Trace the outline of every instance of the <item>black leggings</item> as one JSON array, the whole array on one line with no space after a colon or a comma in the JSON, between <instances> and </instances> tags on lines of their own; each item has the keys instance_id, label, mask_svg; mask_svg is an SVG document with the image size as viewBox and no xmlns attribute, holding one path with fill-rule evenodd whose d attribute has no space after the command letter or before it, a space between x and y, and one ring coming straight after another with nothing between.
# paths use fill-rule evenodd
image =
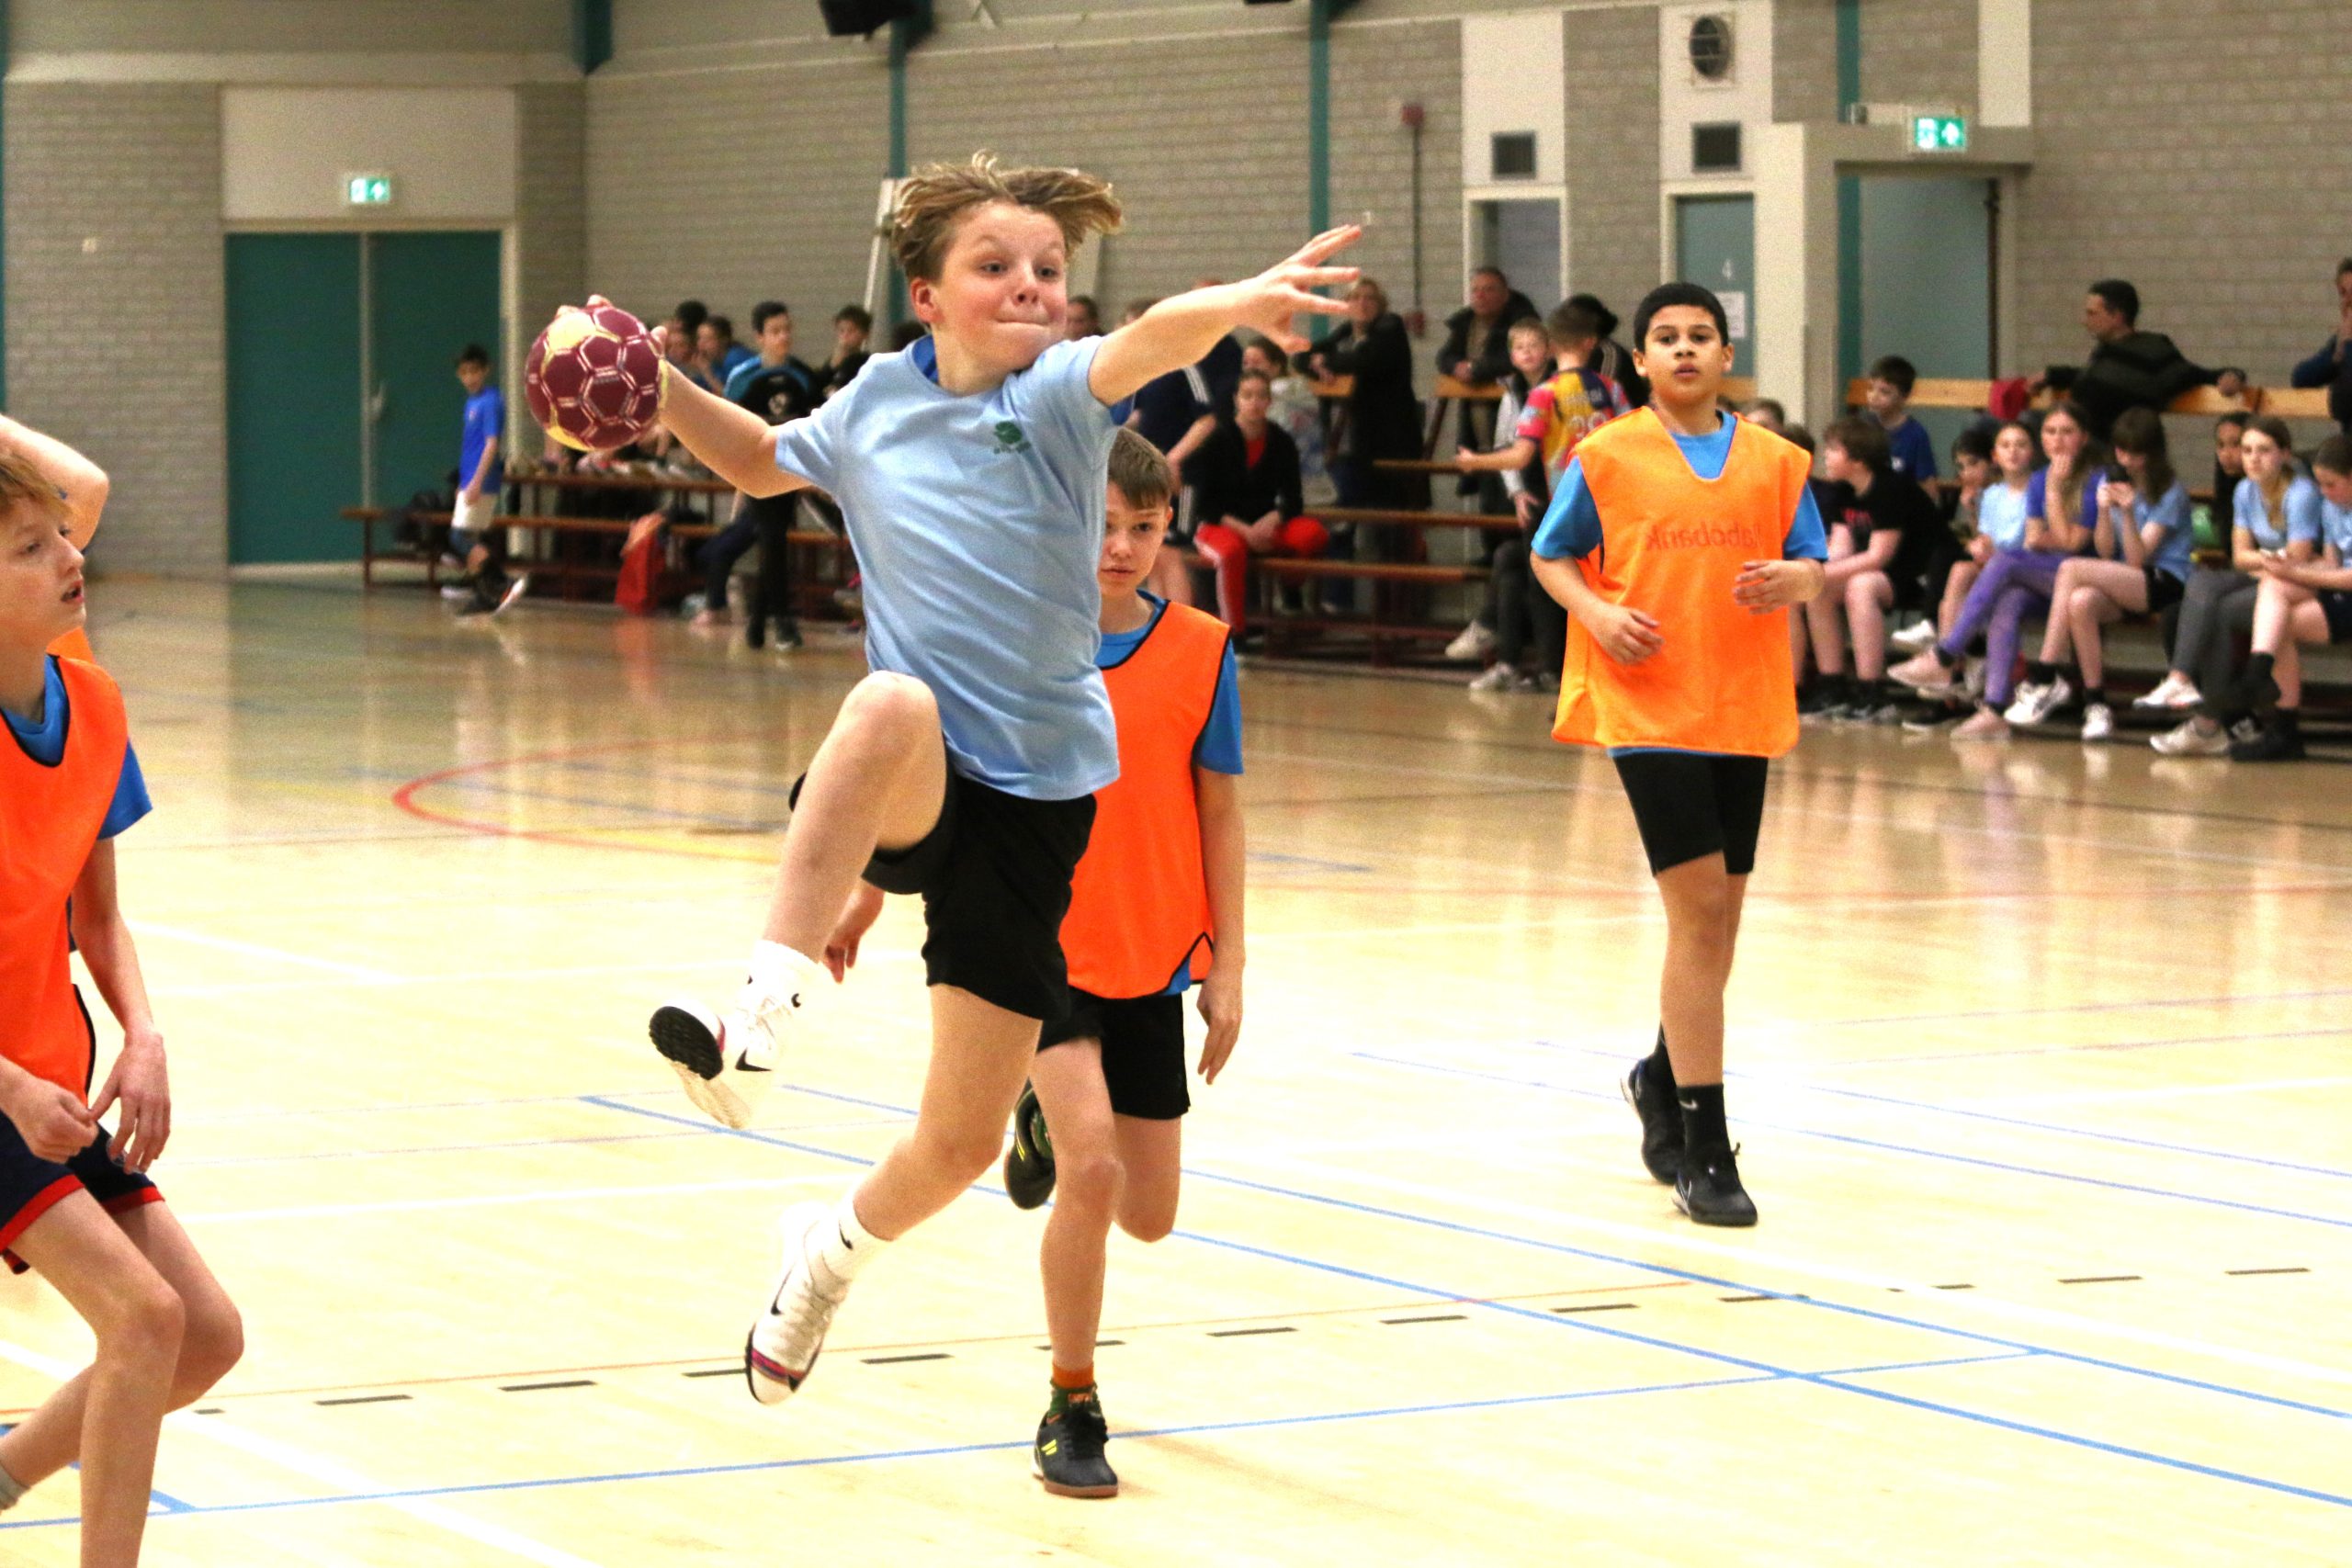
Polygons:
<instances>
[{"instance_id":1,"label":"black leggings","mask_svg":"<svg viewBox=\"0 0 2352 1568\"><path fill-rule=\"evenodd\" d=\"M1530 642L1534 645L1538 671L1557 678L1564 666L1567 614L1532 575L1531 545L1524 534L1506 537L1495 549L1489 581L1489 597L1499 661L1508 666L1518 666Z\"/></svg>"},{"instance_id":2,"label":"black leggings","mask_svg":"<svg viewBox=\"0 0 2352 1568\"><path fill-rule=\"evenodd\" d=\"M761 558L748 607L747 625L754 632L772 620L782 636L797 631L793 602L789 535L797 512L795 498L786 497L748 500L744 506L753 522Z\"/></svg>"},{"instance_id":3,"label":"black leggings","mask_svg":"<svg viewBox=\"0 0 2352 1568\"><path fill-rule=\"evenodd\" d=\"M1753 871L1767 787L1769 763L1765 758L1683 751L1646 750L1616 755L1613 759L1631 805L1653 875L1712 854L1722 853L1727 875L1745 876Z\"/></svg>"}]
</instances>

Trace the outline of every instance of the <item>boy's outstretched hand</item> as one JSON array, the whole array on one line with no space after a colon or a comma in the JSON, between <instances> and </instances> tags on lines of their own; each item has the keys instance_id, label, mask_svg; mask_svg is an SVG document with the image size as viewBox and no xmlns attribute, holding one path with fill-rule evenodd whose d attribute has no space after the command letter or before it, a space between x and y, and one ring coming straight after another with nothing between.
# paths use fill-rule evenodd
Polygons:
<instances>
[{"instance_id":1,"label":"boy's outstretched hand","mask_svg":"<svg viewBox=\"0 0 2352 1568\"><path fill-rule=\"evenodd\" d=\"M1361 238L1362 226L1347 225L1321 233L1284 261L1235 286L1238 322L1261 333L1292 354L1308 347L1308 339L1293 329L1293 320L1297 314L1344 315L1349 308L1345 299L1334 299L1312 292L1317 288L1351 286L1362 276L1360 267L1324 265L1324 262Z\"/></svg>"},{"instance_id":2,"label":"boy's outstretched hand","mask_svg":"<svg viewBox=\"0 0 2352 1568\"><path fill-rule=\"evenodd\" d=\"M1758 615L1811 600L1822 586L1822 572L1819 563L1804 559L1745 562L1733 588L1734 602Z\"/></svg>"}]
</instances>

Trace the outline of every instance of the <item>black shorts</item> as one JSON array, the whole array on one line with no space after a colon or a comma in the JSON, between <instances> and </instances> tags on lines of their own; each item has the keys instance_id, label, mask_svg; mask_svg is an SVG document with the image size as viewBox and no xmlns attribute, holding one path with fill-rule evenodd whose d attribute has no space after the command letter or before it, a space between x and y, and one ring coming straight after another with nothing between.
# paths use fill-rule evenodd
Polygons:
<instances>
[{"instance_id":1,"label":"black shorts","mask_svg":"<svg viewBox=\"0 0 2352 1568\"><path fill-rule=\"evenodd\" d=\"M1091 795L1060 802L1019 797L955 773L951 768L938 821L922 840L903 851L875 853L863 878L885 893L922 896L927 921L923 954L929 986L956 986L1005 1010L1043 1021L1059 1015L1069 996L1068 974L1058 935L1069 905L1073 873L1089 842L1096 805Z\"/></svg>"},{"instance_id":2,"label":"black shorts","mask_svg":"<svg viewBox=\"0 0 2352 1568\"><path fill-rule=\"evenodd\" d=\"M1722 853L1728 875L1747 875L1754 869L1770 765L1764 758L1661 750L1631 752L1613 758L1634 812L1653 875L1711 854Z\"/></svg>"},{"instance_id":3,"label":"black shorts","mask_svg":"<svg viewBox=\"0 0 2352 1568\"><path fill-rule=\"evenodd\" d=\"M2143 568L2148 614L2159 615L2181 602L2185 593L2185 582L2153 567Z\"/></svg>"},{"instance_id":4,"label":"black shorts","mask_svg":"<svg viewBox=\"0 0 2352 1568\"><path fill-rule=\"evenodd\" d=\"M2322 590L2317 595L2332 643L2352 642L2352 592L2335 590Z\"/></svg>"},{"instance_id":5,"label":"black shorts","mask_svg":"<svg viewBox=\"0 0 2352 1568\"><path fill-rule=\"evenodd\" d=\"M0 1249L10 1247L43 1213L76 1190L86 1190L108 1213L118 1213L143 1203L162 1201L163 1193L148 1177L127 1170L108 1156L107 1146L113 1134L102 1126L91 1144L61 1165L34 1156L11 1121L0 1116ZM11 1271L22 1273L28 1268L11 1251L0 1251Z\"/></svg>"},{"instance_id":6,"label":"black shorts","mask_svg":"<svg viewBox=\"0 0 2352 1568\"><path fill-rule=\"evenodd\" d=\"M1102 1072L1112 1108L1116 1114L1153 1120L1178 1120L1189 1111L1182 994L1109 1000L1071 987L1066 1013L1044 1025L1039 1050L1082 1040L1101 1042Z\"/></svg>"}]
</instances>

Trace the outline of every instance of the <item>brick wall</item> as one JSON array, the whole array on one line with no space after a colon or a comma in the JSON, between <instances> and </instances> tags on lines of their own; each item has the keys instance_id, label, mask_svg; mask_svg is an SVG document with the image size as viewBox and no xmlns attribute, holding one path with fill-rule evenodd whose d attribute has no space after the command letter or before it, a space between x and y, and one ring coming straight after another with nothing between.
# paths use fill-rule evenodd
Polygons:
<instances>
[{"instance_id":1,"label":"brick wall","mask_svg":"<svg viewBox=\"0 0 2352 1568\"><path fill-rule=\"evenodd\" d=\"M526 346L560 304L580 302L586 291L587 192L586 188L584 87L577 83L524 85L517 88L517 297L514 303L518 346ZM508 430L528 434L532 429L517 367L502 378L510 398ZM516 457L535 456L527 440L518 443Z\"/></svg>"},{"instance_id":2,"label":"brick wall","mask_svg":"<svg viewBox=\"0 0 2352 1568\"><path fill-rule=\"evenodd\" d=\"M1837 37L1835 0L1775 0L1773 17L1773 118L1779 122L1834 121L1838 115Z\"/></svg>"},{"instance_id":3,"label":"brick wall","mask_svg":"<svg viewBox=\"0 0 2352 1568\"><path fill-rule=\"evenodd\" d=\"M2005 232L2021 250L2020 367L2082 360L2089 346L2077 320L2086 284L2110 274L2132 279L2143 295L2143 324L2171 334L2194 361L2243 364L2259 383L2283 384L2293 361L2313 351L2334 327L2333 266L2352 246L2344 194L2352 185L2341 0L2145 0L2121 29L2101 0L2041 0L2036 8L2034 64L2038 159Z\"/></svg>"},{"instance_id":4,"label":"brick wall","mask_svg":"<svg viewBox=\"0 0 2352 1568\"><path fill-rule=\"evenodd\" d=\"M1661 245L1659 188L1659 25L1656 10L1641 8L1572 13L1566 20L1566 49L1571 290L1595 293L1628 321L1639 299L1658 283Z\"/></svg>"},{"instance_id":5,"label":"brick wall","mask_svg":"<svg viewBox=\"0 0 2352 1568\"><path fill-rule=\"evenodd\" d=\"M6 89L6 276L8 412L85 450L111 475L113 494L93 556L94 571L215 572L226 558L224 298L218 89L207 85L10 84Z\"/></svg>"},{"instance_id":6,"label":"brick wall","mask_svg":"<svg viewBox=\"0 0 2352 1568\"><path fill-rule=\"evenodd\" d=\"M701 73L684 75L591 77L585 88L587 228L584 284L656 319L684 297L701 298L748 334L750 308L763 298L778 298L794 307L799 355L820 360L829 351L831 310L862 296L877 185L888 164L888 77L883 63L852 55L843 65Z\"/></svg>"},{"instance_id":7,"label":"brick wall","mask_svg":"<svg viewBox=\"0 0 2352 1568\"><path fill-rule=\"evenodd\" d=\"M1973 113L1977 99L1978 48L1976 0L1869 0L1860 6L1860 91L1864 102L1951 105Z\"/></svg>"},{"instance_id":8,"label":"brick wall","mask_svg":"<svg viewBox=\"0 0 2352 1568\"><path fill-rule=\"evenodd\" d=\"M1444 319L1461 305L1464 294L1462 222L1461 28L1454 21L1407 27L1335 28L1331 46L1331 216L1334 222L1359 221L1367 210L1374 220L1365 239L1351 253L1355 262L1382 283L1400 313L1413 308L1411 135L1399 122L1398 109L1405 101L1421 102L1427 117L1422 137L1421 242L1419 257L1430 334L1418 345L1434 353ZM1417 354L1416 384L1426 391L1432 371L1426 355ZM1297 166L1304 183L1305 151L1302 143ZM1302 197L1295 221L1303 225L1306 210Z\"/></svg>"}]
</instances>

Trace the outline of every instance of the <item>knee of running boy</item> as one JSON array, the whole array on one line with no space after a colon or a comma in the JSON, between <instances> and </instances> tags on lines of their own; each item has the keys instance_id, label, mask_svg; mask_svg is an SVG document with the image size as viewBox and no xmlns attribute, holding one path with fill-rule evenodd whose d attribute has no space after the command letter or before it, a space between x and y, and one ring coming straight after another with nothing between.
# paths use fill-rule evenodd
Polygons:
<instances>
[{"instance_id":1,"label":"knee of running boy","mask_svg":"<svg viewBox=\"0 0 2352 1568\"><path fill-rule=\"evenodd\" d=\"M1003 1153L1001 1126L984 1124L925 1126L919 1122L911 1140L921 1163L944 1179L951 1179L960 1187L978 1179L996 1166Z\"/></svg>"},{"instance_id":2,"label":"knee of running boy","mask_svg":"<svg viewBox=\"0 0 2352 1568\"><path fill-rule=\"evenodd\" d=\"M223 1303L219 1308L189 1316L180 1349L176 1392L184 1401L197 1398L218 1383L241 1360L245 1347L242 1315L233 1304Z\"/></svg>"},{"instance_id":3,"label":"knee of running boy","mask_svg":"<svg viewBox=\"0 0 2352 1568\"><path fill-rule=\"evenodd\" d=\"M843 701L837 727L846 729L853 727L893 739L912 740L935 737L941 726L936 699L927 685L914 677L886 671L876 671L860 680Z\"/></svg>"},{"instance_id":4,"label":"knee of running boy","mask_svg":"<svg viewBox=\"0 0 2352 1568\"><path fill-rule=\"evenodd\" d=\"M1069 1141L1056 1134L1057 1202L1107 1216L1117 1209L1125 1179L1125 1168L1116 1154L1108 1147L1083 1147L1073 1151Z\"/></svg>"},{"instance_id":5,"label":"knee of running boy","mask_svg":"<svg viewBox=\"0 0 2352 1568\"><path fill-rule=\"evenodd\" d=\"M1137 1203L1131 1206L1123 1204L1118 1218L1120 1228L1133 1239L1146 1244L1158 1243L1172 1234L1175 1218L1175 1207L1172 1201Z\"/></svg>"},{"instance_id":6,"label":"knee of running boy","mask_svg":"<svg viewBox=\"0 0 2352 1568\"><path fill-rule=\"evenodd\" d=\"M102 1358L111 1355L167 1369L176 1366L187 1322L185 1304L178 1293L162 1276L148 1269L143 1278L119 1280L88 1317Z\"/></svg>"}]
</instances>

